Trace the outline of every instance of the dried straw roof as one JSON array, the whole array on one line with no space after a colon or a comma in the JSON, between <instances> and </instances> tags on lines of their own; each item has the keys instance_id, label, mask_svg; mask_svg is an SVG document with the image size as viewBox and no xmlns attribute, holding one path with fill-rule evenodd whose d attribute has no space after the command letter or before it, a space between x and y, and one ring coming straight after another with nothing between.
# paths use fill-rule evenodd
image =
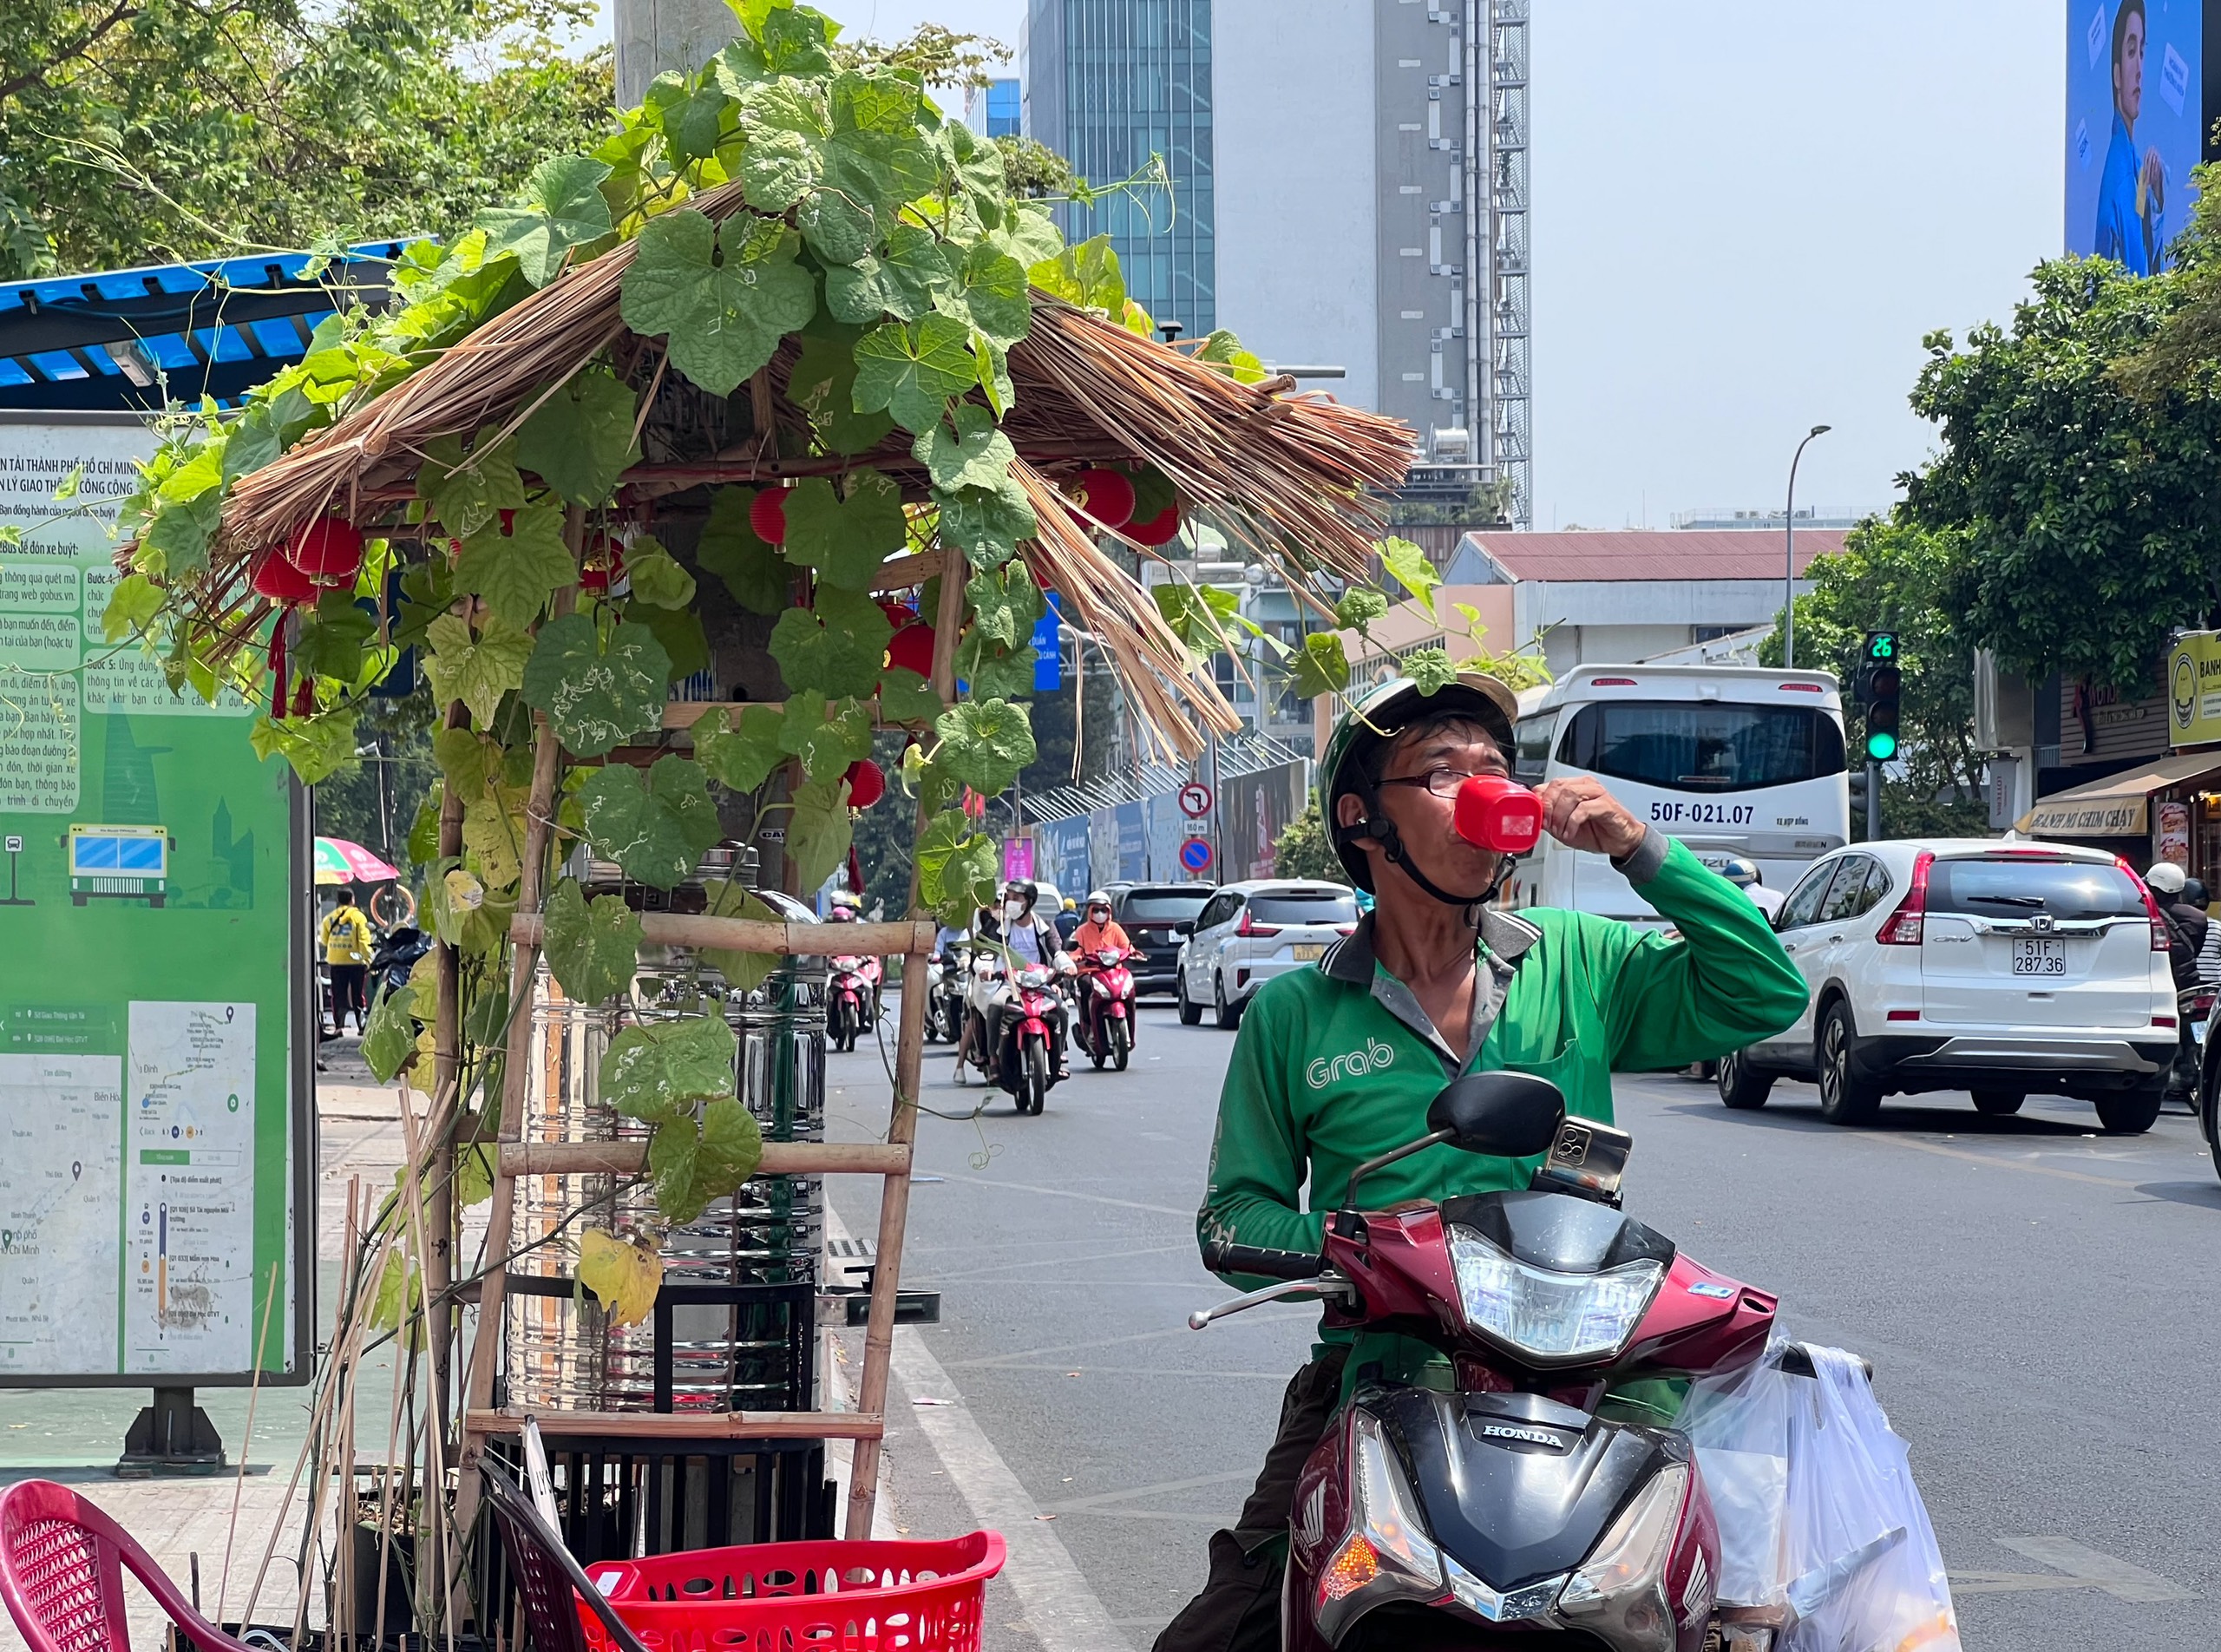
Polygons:
<instances>
[{"instance_id":1,"label":"dried straw roof","mask_svg":"<svg viewBox=\"0 0 2221 1652\"><path fill-rule=\"evenodd\" d=\"M1102 638L1152 731L1183 754L1201 744L1173 696L1222 731L1239 724L1207 677L1197 677L1145 592L1057 502L1055 479L1095 462L1147 461L1175 482L1189 508L1206 513L1304 594L1313 570L1364 580L1381 522L1366 494L1399 486L1415 453L1412 432L1401 423L1310 395L1293 396L1287 378L1246 386L1211 365L1036 291L1032 331L1009 354L1016 400L1004 425L1020 456L1014 472L1035 505L1044 533L1025 553L1039 580L1070 596L1085 628ZM434 363L235 485L226 501L206 600L212 609L229 608L252 556L318 516L337 513L368 527L396 520L429 446L440 438L521 422L542 397L596 358L635 342L619 314L620 286L635 250L629 241L570 272L474 333ZM698 465L638 465L620 483L619 508L707 482L757 482L868 467L888 472L911 497L924 497L925 478L900 430L870 454L781 460L758 434ZM636 351L630 376L661 403L700 394L663 368L659 349ZM744 208L737 184L699 193L689 205L719 221ZM773 425L802 426L803 414L774 394ZM796 350L789 340L771 368L771 385L783 385Z\"/></svg>"}]
</instances>

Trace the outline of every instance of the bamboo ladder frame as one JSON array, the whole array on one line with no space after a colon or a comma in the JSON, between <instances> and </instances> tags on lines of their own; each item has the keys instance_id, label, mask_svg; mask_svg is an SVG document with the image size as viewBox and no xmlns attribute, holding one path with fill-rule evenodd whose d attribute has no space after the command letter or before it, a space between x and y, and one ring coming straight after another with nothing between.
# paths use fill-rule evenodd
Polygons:
<instances>
[{"instance_id":1,"label":"bamboo ladder frame","mask_svg":"<svg viewBox=\"0 0 2221 1652\"><path fill-rule=\"evenodd\" d=\"M694 915L643 914L643 938L649 942L789 956L857 953L903 956L894 1094L884 1144L767 1143L756 1174L860 1174L884 1178L857 1406L854 1412L658 1413L534 1410L531 1413L550 1431L653 1441L695 1439L845 1439L855 1442L843 1536L853 1542L869 1538L875 1504L920 1091L927 987L924 967L938 932L932 920L829 927ZM574 1173L641 1174L646 1167L643 1142L528 1143L523 1139L527 1062L513 1059L505 1064L488 1242L505 1250L513 1235L515 1182L527 1176ZM455 1513L455 1531L468 1533L480 1501L479 1464L492 1438L521 1432L527 1408L492 1406L492 1390L502 1330L508 1270L492 1268L480 1282L478 1321L466 1382ZM544 928L540 913L559 751L552 728L535 713L534 762L518 913L513 921L512 1000L525 999L511 1025L529 1027ZM963 585L948 576L941 580L930 681L944 705L953 698L953 643L962 616ZM928 552L890 568L879 590L915 585L961 562ZM665 727L685 727L712 706L672 705L666 711ZM914 861L910 905L918 900L919 875Z\"/></svg>"}]
</instances>

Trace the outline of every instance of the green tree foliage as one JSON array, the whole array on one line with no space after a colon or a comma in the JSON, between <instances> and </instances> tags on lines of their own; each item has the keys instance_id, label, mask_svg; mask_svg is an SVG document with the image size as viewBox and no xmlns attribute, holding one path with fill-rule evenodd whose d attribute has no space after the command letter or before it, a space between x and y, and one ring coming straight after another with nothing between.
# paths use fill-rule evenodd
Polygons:
<instances>
[{"instance_id":1,"label":"green tree foliage","mask_svg":"<svg viewBox=\"0 0 2221 1652\"><path fill-rule=\"evenodd\" d=\"M2221 487L2221 403L2205 390L2212 372L2158 374L2138 384L2133 370L2202 285L2208 265L2146 279L2101 259L2048 262L2034 272L2034 297L2017 308L2010 330L1984 324L1957 349L1948 332L1933 333L1911 405L1937 425L1942 451L1929 465L1906 478L1905 521L1928 532L1950 535L1951 567L1937 596L1969 641L1995 648L2004 665L2040 679L2053 670L2131 692L2149 686L2168 631L2214 610L2221 567L2221 518L2211 504Z\"/></svg>"},{"instance_id":2,"label":"green tree foliage","mask_svg":"<svg viewBox=\"0 0 2221 1652\"><path fill-rule=\"evenodd\" d=\"M578 148L608 121L613 75L608 49L569 58L552 43L593 16L586 0L334 0L311 7L291 0L11 0L0 10L0 279L278 247L307 248L369 239L461 233L485 204L518 191L543 156Z\"/></svg>"},{"instance_id":3,"label":"green tree foliage","mask_svg":"<svg viewBox=\"0 0 2221 1652\"><path fill-rule=\"evenodd\" d=\"M1899 665L1903 674L1901 762L1912 790L1925 796L1955 789L1971 794L1979 790L1982 769L1973 740L1973 648L1945 596L1962 565L1961 534L1926 531L1906 521L1869 518L1849 533L1841 554L1814 559L1807 574L1815 589L1797 598L1795 631L1799 667L1832 671L1842 684L1853 746L1857 745L1856 715L1849 705L1864 633L1888 630L1899 636ZM1760 646L1760 663L1777 669L1782 663L1782 639L1778 627Z\"/></svg>"},{"instance_id":4,"label":"green tree foliage","mask_svg":"<svg viewBox=\"0 0 2221 1652\"><path fill-rule=\"evenodd\" d=\"M1348 875L1328 840L1315 799L1274 838L1274 875L1281 878L1305 879L1346 882Z\"/></svg>"}]
</instances>

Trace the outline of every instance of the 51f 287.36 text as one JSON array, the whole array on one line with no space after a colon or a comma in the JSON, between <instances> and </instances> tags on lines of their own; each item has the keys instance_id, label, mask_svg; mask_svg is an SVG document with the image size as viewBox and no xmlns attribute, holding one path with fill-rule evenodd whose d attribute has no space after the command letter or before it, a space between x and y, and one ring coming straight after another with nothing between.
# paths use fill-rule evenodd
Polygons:
<instances>
[{"instance_id":1,"label":"51f 287.36 text","mask_svg":"<svg viewBox=\"0 0 2221 1652\"><path fill-rule=\"evenodd\" d=\"M1654 823L1672 825L1747 825L1753 821L1754 810L1752 806L1698 802L1684 803L1653 802L1650 806L1650 818Z\"/></svg>"}]
</instances>

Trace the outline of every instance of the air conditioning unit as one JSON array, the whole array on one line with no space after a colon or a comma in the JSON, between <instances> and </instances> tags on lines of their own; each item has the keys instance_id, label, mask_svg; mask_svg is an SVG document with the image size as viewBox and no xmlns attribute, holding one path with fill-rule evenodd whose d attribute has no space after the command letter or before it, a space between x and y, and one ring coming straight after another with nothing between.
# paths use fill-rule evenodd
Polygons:
<instances>
[{"instance_id":1,"label":"air conditioning unit","mask_svg":"<svg viewBox=\"0 0 2221 1652\"><path fill-rule=\"evenodd\" d=\"M1430 445L1432 456L1437 462L1463 462L1470 461L1472 456L1472 442L1470 430L1464 426L1435 427L1430 433Z\"/></svg>"}]
</instances>

